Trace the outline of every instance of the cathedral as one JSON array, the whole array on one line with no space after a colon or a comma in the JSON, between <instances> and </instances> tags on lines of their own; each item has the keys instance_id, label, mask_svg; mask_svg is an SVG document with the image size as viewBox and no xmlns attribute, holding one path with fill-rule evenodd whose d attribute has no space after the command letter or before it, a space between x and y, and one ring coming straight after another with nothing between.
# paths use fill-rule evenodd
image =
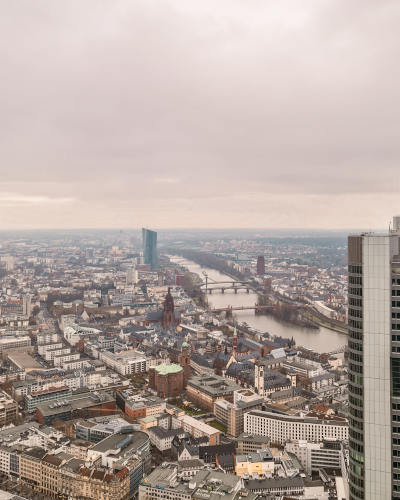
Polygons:
<instances>
[{"instance_id":1,"label":"cathedral","mask_svg":"<svg viewBox=\"0 0 400 500\"><path fill-rule=\"evenodd\" d=\"M172 323L179 324L181 320L180 321L180 316L178 312L175 313L174 306L174 301L172 296L170 292L170 288L168 288L168 292L165 299L162 320L162 328L170 328Z\"/></svg>"}]
</instances>

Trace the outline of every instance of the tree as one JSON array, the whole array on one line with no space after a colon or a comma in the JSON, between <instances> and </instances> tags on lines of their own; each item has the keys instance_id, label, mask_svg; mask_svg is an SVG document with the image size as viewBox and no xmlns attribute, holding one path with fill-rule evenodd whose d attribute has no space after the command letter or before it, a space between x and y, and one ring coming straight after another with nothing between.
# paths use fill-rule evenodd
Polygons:
<instances>
[{"instance_id":1,"label":"tree","mask_svg":"<svg viewBox=\"0 0 400 500\"><path fill-rule=\"evenodd\" d=\"M40 311L40 307L37 305L35 305L32 310L32 314L36 316Z\"/></svg>"}]
</instances>

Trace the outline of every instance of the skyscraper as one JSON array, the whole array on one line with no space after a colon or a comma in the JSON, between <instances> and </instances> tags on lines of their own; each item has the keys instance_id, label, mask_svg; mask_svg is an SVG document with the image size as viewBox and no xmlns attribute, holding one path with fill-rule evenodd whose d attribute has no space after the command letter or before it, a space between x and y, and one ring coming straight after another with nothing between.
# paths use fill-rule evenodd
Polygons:
<instances>
[{"instance_id":1,"label":"skyscraper","mask_svg":"<svg viewBox=\"0 0 400 500\"><path fill-rule=\"evenodd\" d=\"M258 276L262 276L265 275L265 261L264 256L258 256L257 261L257 274Z\"/></svg>"},{"instance_id":2,"label":"skyscraper","mask_svg":"<svg viewBox=\"0 0 400 500\"><path fill-rule=\"evenodd\" d=\"M400 231L400 216L395 216L393 229L386 235L379 236L369 233L348 237L348 261L349 267L348 290L349 404L349 454L350 458L349 485L351 500L382 500L400 498L400 247L399 243Z\"/></svg>"},{"instance_id":3,"label":"skyscraper","mask_svg":"<svg viewBox=\"0 0 400 500\"><path fill-rule=\"evenodd\" d=\"M157 238L157 232L152 231L144 228L142 228L143 249L144 263L146 264L150 264L152 270L158 269L159 265L158 261Z\"/></svg>"},{"instance_id":4,"label":"skyscraper","mask_svg":"<svg viewBox=\"0 0 400 500\"><path fill-rule=\"evenodd\" d=\"M128 265L126 271L126 284L129 285L135 285L138 281L138 271L135 270L135 266L131 265Z\"/></svg>"},{"instance_id":5,"label":"skyscraper","mask_svg":"<svg viewBox=\"0 0 400 500\"><path fill-rule=\"evenodd\" d=\"M31 297L26 295L24 296L23 297L23 315L31 316Z\"/></svg>"}]
</instances>

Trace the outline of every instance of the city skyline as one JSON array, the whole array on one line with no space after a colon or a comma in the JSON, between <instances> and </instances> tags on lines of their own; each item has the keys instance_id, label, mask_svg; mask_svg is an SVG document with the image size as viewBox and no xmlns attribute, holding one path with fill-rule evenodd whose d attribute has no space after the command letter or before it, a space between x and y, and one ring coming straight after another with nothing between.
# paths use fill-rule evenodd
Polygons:
<instances>
[{"instance_id":1,"label":"city skyline","mask_svg":"<svg viewBox=\"0 0 400 500\"><path fill-rule=\"evenodd\" d=\"M387 214L396 212L397 194L394 181L399 153L397 130L399 73L392 62L398 59L397 24L398 2L292 1L275 2L203 1L90 1L84 4L72 0L68 3L34 2L13 2L2 5L0 59L4 73L0 123L2 176L0 190L1 229L20 228L154 227L161 228L181 227L386 228ZM147 203L149 188L152 193L151 205Z\"/></svg>"}]
</instances>

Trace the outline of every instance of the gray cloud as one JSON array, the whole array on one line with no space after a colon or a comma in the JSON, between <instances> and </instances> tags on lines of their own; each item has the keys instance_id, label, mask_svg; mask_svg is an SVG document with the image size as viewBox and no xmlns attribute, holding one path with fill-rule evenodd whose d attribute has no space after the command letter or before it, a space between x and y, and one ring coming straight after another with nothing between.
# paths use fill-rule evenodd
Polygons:
<instances>
[{"instance_id":1,"label":"gray cloud","mask_svg":"<svg viewBox=\"0 0 400 500\"><path fill-rule=\"evenodd\" d=\"M384 227L398 204L396 177L400 155L398 136L399 40L397 23L400 5L396 0L261 1L224 0L195 2L191 0L95 0L63 2L16 0L1 5L0 28L0 59L2 74L0 101L0 161L1 167L0 204L12 198L12 213L3 212L1 227L139 227L145 223L155 227Z\"/></svg>"}]
</instances>

